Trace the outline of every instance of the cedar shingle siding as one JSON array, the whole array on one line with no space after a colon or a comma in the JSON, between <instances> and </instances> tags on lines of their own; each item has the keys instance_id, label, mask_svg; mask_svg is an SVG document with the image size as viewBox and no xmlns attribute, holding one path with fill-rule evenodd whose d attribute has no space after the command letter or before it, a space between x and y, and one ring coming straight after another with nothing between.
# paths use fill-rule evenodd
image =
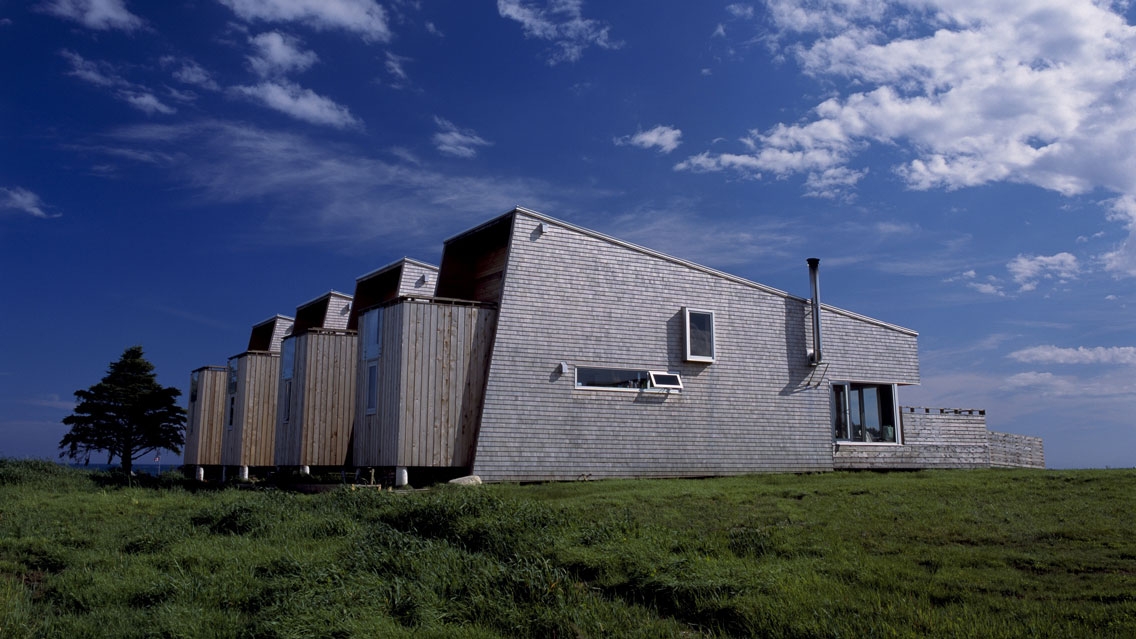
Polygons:
<instances>
[{"instance_id":1,"label":"cedar shingle siding","mask_svg":"<svg viewBox=\"0 0 1136 639\"><path fill-rule=\"evenodd\" d=\"M474 470L486 480L574 479L584 474L599 477L696 476L772 471L820 471L834 468L828 384L818 382L805 352L812 343L808 302L741 280L728 278L562 226L546 223L544 234L536 230L541 221L519 212L514 218ZM919 379L915 333L827 310L822 315L829 377L916 384ZM578 389L573 382L575 366L673 371L681 374L686 388L678 393L639 393ZM684 362L683 307L714 311L717 360L709 364ZM566 375L555 372L560 361L570 364Z\"/></svg>"}]
</instances>

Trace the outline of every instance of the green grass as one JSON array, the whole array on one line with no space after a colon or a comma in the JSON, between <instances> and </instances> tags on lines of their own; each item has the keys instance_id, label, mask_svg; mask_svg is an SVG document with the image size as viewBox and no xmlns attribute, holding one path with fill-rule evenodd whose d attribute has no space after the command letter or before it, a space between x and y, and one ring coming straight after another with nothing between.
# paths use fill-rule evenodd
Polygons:
<instances>
[{"instance_id":1,"label":"green grass","mask_svg":"<svg viewBox=\"0 0 1136 639\"><path fill-rule=\"evenodd\" d=\"M263 490L189 491L171 476L140 489L120 487L112 477L37 463L0 460L0 637L596 637L600 636L945 637L1136 637L1136 471L952 471L878 474L770 475L708 480L627 481L441 488L408 494L344 489L314 496Z\"/></svg>"}]
</instances>

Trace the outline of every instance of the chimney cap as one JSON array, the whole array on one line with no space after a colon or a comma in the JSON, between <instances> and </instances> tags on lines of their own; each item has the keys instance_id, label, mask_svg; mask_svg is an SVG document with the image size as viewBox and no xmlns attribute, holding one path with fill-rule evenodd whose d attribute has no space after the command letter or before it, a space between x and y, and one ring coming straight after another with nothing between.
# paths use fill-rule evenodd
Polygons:
<instances>
[{"instance_id":1,"label":"chimney cap","mask_svg":"<svg viewBox=\"0 0 1136 639\"><path fill-rule=\"evenodd\" d=\"M807 258L807 262L810 267L817 267L819 264L820 260L821 259L813 257L809 257L811 258Z\"/></svg>"}]
</instances>

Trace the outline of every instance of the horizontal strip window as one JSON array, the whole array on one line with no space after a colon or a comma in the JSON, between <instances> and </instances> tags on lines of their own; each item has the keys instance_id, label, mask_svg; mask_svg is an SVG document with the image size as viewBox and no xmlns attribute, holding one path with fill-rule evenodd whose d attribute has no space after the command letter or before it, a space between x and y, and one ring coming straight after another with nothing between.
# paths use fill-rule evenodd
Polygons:
<instances>
[{"instance_id":1,"label":"horizontal strip window","mask_svg":"<svg viewBox=\"0 0 1136 639\"><path fill-rule=\"evenodd\" d=\"M575 367L576 387L586 389L643 391L648 390L683 390L680 374L658 371L626 369Z\"/></svg>"}]
</instances>

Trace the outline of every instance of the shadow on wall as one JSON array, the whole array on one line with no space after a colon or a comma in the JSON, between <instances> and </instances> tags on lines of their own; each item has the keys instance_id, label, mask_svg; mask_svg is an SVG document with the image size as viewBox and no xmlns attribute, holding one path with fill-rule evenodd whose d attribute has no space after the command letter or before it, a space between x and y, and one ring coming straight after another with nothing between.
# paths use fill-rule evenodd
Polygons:
<instances>
[{"instance_id":1,"label":"shadow on wall","mask_svg":"<svg viewBox=\"0 0 1136 639\"><path fill-rule=\"evenodd\" d=\"M806 304L798 300L786 298L783 302L784 310L785 357L787 368L787 382L778 394L786 397L809 389L808 381L813 372L813 368L809 364L806 352L807 348L807 335L809 331L809 324L806 320Z\"/></svg>"}]
</instances>

